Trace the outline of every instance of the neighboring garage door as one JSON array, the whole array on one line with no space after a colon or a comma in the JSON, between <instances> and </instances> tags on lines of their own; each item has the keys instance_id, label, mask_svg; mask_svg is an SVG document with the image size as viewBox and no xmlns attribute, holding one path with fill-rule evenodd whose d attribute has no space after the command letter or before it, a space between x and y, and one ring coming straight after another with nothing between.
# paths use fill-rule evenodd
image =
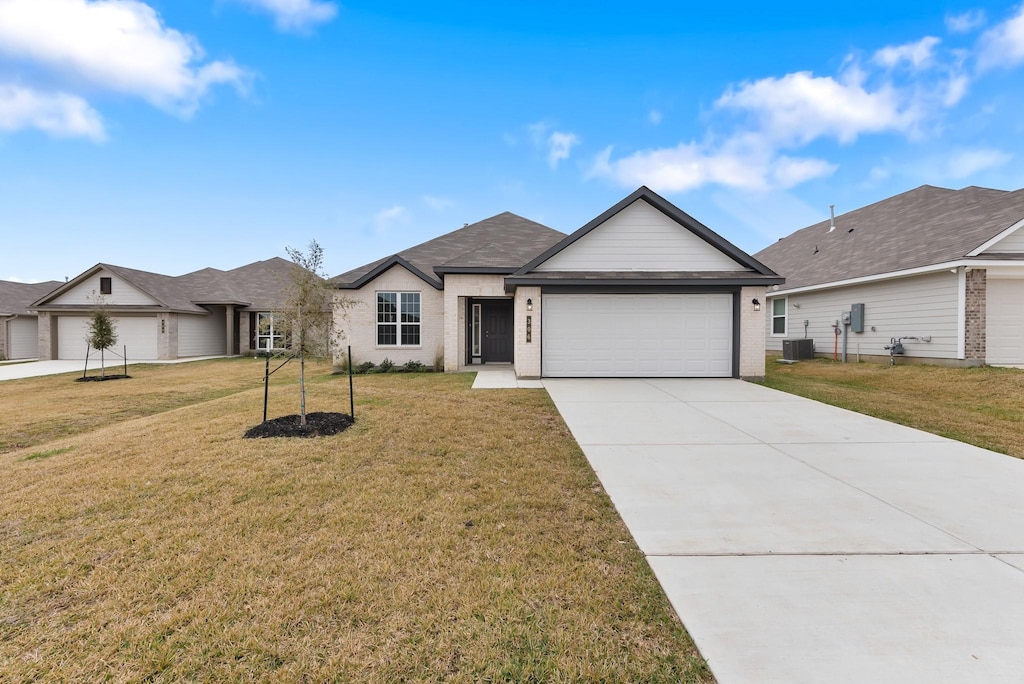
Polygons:
<instances>
[{"instance_id":1,"label":"neighboring garage door","mask_svg":"<svg viewBox=\"0 0 1024 684\"><path fill-rule=\"evenodd\" d=\"M36 358L38 354L38 318L34 317L18 317L8 321L8 359L23 359Z\"/></svg>"},{"instance_id":2,"label":"neighboring garage door","mask_svg":"<svg viewBox=\"0 0 1024 684\"><path fill-rule=\"evenodd\" d=\"M1024 295L1024 280L998 279L990 277L987 281L986 304L986 361L990 364L1024 364L1024 308L1021 304L1021 300Z\"/></svg>"},{"instance_id":3,"label":"neighboring garage door","mask_svg":"<svg viewBox=\"0 0 1024 684\"><path fill-rule=\"evenodd\" d=\"M731 377L733 373L732 294L548 294L543 296L542 373L545 377Z\"/></svg>"},{"instance_id":4,"label":"neighboring garage door","mask_svg":"<svg viewBox=\"0 0 1024 684\"><path fill-rule=\"evenodd\" d=\"M113 317L112 319L119 339L112 349L121 355L123 347L127 347L128 360L152 360L157 358L157 317ZM89 318L80 316L58 316L58 359L84 359L87 351L86 341Z\"/></svg>"}]
</instances>

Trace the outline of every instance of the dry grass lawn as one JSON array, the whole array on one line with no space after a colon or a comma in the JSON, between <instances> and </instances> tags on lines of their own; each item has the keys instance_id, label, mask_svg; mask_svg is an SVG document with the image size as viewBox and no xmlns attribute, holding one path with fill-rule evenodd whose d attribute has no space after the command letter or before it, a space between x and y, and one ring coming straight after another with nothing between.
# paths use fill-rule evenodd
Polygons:
<instances>
[{"instance_id":1,"label":"dry grass lawn","mask_svg":"<svg viewBox=\"0 0 1024 684\"><path fill-rule=\"evenodd\" d=\"M712 679L634 543L543 390L470 391L471 375L386 375L356 377L357 424L342 435L311 440L242 440L241 433L260 419L262 394L252 360L234 360L154 368L128 381L74 384L63 377L2 383L6 414L0 417L0 438L9 450L0 457L0 676L5 681L512 681L706 682ZM319 372L310 393L310 410L348 410L347 380ZM296 387L272 387L271 416L296 412Z\"/></svg>"},{"instance_id":2,"label":"dry grass lawn","mask_svg":"<svg viewBox=\"0 0 1024 684\"><path fill-rule=\"evenodd\" d=\"M988 367L974 368L950 368L922 365L898 365L894 367L871 363L837 363L824 359L787 365L768 359L766 385L771 387L1018 457L1024 459L1024 370Z\"/></svg>"}]
</instances>

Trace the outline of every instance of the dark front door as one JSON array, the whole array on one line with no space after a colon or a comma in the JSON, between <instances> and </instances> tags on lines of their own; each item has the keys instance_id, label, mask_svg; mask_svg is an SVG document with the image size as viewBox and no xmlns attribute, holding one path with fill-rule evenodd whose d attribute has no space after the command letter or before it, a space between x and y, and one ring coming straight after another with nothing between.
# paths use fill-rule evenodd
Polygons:
<instances>
[{"instance_id":1,"label":"dark front door","mask_svg":"<svg viewBox=\"0 0 1024 684\"><path fill-rule=\"evenodd\" d=\"M492 300L482 302L483 333L482 348L482 359L484 363L492 362L513 362L513 311L512 300Z\"/></svg>"}]
</instances>

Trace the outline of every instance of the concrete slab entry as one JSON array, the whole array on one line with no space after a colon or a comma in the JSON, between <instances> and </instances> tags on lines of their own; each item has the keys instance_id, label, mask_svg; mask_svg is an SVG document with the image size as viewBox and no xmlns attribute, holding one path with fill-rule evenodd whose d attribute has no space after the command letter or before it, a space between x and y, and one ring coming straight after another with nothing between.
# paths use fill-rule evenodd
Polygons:
<instances>
[{"instance_id":1,"label":"concrete slab entry","mask_svg":"<svg viewBox=\"0 0 1024 684\"><path fill-rule=\"evenodd\" d=\"M543 379L543 383L555 403L570 402L603 402L607 401L626 402L663 402L672 398L670 396L644 379L549 379Z\"/></svg>"},{"instance_id":2,"label":"concrete slab entry","mask_svg":"<svg viewBox=\"0 0 1024 684\"><path fill-rule=\"evenodd\" d=\"M750 444L757 442L752 437L683 403L664 397L667 401L660 403L630 403L607 401L602 403L568 402L556 399L558 408L580 446L599 444Z\"/></svg>"},{"instance_id":3,"label":"concrete slab entry","mask_svg":"<svg viewBox=\"0 0 1024 684\"><path fill-rule=\"evenodd\" d=\"M893 506L952 534L987 552L1024 552L1024 461L961 443L948 440L932 444L903 444L881 449L849 444L807 445L778 445L779 449L824 472L885 501Z\"/></svg>"},{"instance_id":4,"label":"concrete slab entry","mask_svg":"<svg viewBox=\"0 0 1024 684\"><path fill-rule=\"evenodd\" d=\"M650 555L714 555L718 554L975 552L975 548L874 498L766 445L734 445L730 446L584 446L584 451L643 553Z\"/></svg>"},{"instance_id":5,"label":"concrete slab entry","mask_svg":"<svg viewBox=\"0 0 1024 684\"><path fill-rule=\"evenodd\" d=\"M722 402L693 402L688 404L712 417L721 419L761 441L772 444L801 443L882 443L941 442L945 438L818 402L758 402L744 401Z\"/></svg>"},{"instance_id":6,"label":"concrete slab entry","mask_svg":"<svg viewBox=\"0 0 1024 684\"><path fill-rule=\"evenodd\" d=\"M646 382L651 385L682 401L690 402L695 401L768 401L809 402L810 400L749 382L738 382L732 379L653 379Z\"/></svg>"},{"instance_id":7,"label":"concrete slab entry","mask_svg":"<svg viewBox=\"0 0 1024 684\"><path fill-rule=\"evenodd\" d=\"M989 555L821 556L659 557L648 559L669 598L720 684L880 683L929 684L940 682L1019 683L1024 669L1024 573Z\"/></svg>"},{"instance_id":8,"label":"concrete slab entry","mask_svg":"<svg viewBox=\"0 0 1024 684\"><path fill-rule=\"evenodd\" d=\"M471 389L513 389L517 388L516 378L513 370L492 370L477 372Z\"/></svg>"}]
</instances>

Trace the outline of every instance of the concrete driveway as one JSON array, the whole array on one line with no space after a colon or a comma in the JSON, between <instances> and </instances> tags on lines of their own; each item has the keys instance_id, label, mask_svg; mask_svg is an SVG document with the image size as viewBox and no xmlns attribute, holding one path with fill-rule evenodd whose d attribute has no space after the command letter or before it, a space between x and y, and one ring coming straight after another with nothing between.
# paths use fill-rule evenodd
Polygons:
<instances>
[{"instance_id":1,"label":"concrete driveway","mask_svg":"<svg viewBox=\"0 0 1024 684\"><path fill-rule=\"evenodd\" d=\"M544 380L546 387L720 684L751 682L1020 682L1024 677L1024 461L737 380L580 380Z\"/></svg>"},{"instance_id":2,"label":"concrete driveway","mask_svg":"<svg viewBox=\"0 0 1024 684\"><path fill-rule=\"evenodd\" d=\"M0 381L36 377L66 373L82 373L85 364L84 360L49 360L43 361L15 362L0 364ZM129 361L127 365L146 364L175 364L223 357L207 356L168 360L147 360ZM119 359L112 363L108 361L106 365L108 372L115 373L121 372L122 364L118 363ZM98 372L99 361L89 361L89 373Z\"/></svg>"}]
</instances>

